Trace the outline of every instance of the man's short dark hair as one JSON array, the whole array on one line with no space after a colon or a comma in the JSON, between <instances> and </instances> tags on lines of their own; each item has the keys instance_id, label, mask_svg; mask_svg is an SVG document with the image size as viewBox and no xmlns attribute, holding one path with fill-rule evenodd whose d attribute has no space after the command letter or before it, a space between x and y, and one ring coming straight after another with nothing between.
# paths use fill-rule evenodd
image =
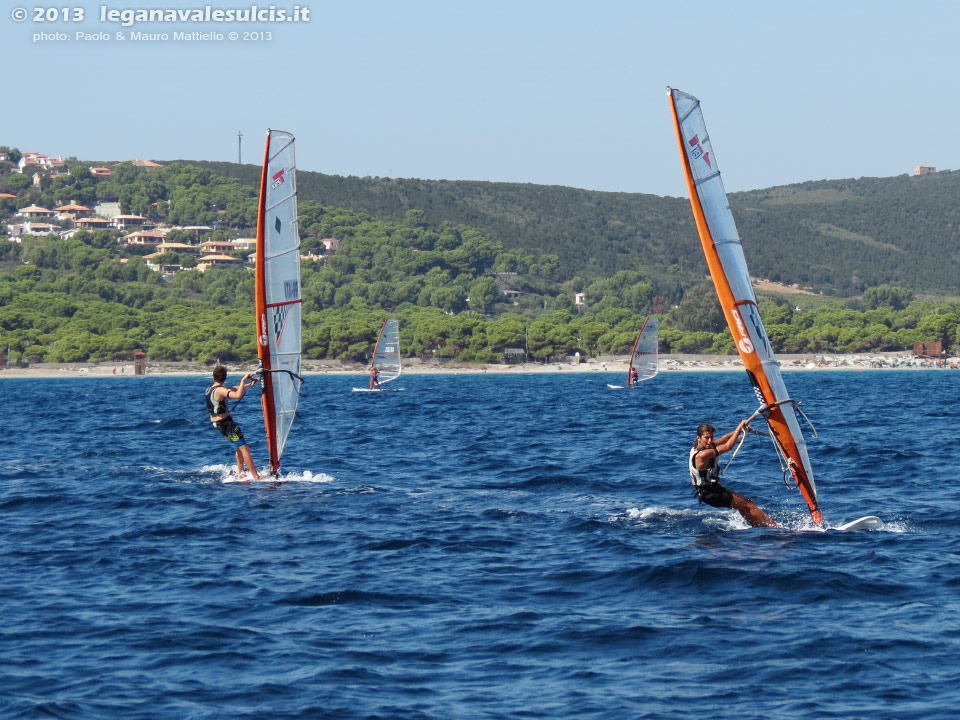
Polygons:
<instances>
[{"instance_id":1,"label":"man's short dark hair","mask_svg":"<svg viewBox=\"0 0 960 720\"><path fill-rule=\"evenodd\" d=\"M218 364L213 370L212 377L215 382L222 383L226 380L227 376L227 368L224 366Z\"/></svg>"}]
</instances>

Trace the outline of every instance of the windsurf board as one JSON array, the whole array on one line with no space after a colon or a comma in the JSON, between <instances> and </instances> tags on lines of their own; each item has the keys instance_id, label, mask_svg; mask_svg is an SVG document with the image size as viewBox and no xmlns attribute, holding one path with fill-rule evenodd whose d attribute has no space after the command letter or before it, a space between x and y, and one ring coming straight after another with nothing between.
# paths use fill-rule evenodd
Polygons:
<instances>
[{"instance_id":1,"label":"windsurf board","mask_svg":"<svg viewBox=\"0 0 960 720\"><path fill-rule=\"evenodd\" d=\"M832 529L843 531L852 530L873 530L880 529L883 525L882 520L876 516L865 516Z\"/></svg>"}]
</instances>

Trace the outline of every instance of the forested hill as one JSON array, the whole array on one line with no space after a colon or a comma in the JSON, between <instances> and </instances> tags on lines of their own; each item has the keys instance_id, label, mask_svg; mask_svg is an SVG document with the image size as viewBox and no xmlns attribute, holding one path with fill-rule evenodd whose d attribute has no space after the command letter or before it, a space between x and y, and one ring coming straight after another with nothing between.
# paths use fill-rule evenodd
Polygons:
<instances>
[{"instance_id":1,"label":"forested hill","mask_svg":"<svg viewBox=\"0 0 960 720\"><path fill-rule=\"evenodd\" d=\"M770 279L819 288L832 287L841 294L856 294L866 287L887 282L916 290L957 294L960 287L960 207L960 171L945 171L918 177L903 175L887 178L868 178L811 182L732 195L730 199L747 251L751 270Z\"/></svg>"},{"instance_id":2,"label":"forested hill","mask_svg":"<svg viewBox=\"0 0 960 720\"><path fill-rule=\"evenodd\" d=\"M729 195L753 275L843 296L860 294L866 288L886 284L939 294L960 295L958 256L960 249L960 172L946 171L920 177L866 178L811 182ZM676 266L699 273L706 272L687 199L640 194L598 192L557 186L489 182L345 177L298 171L301 197L321 204L359 210L385 220L401 220L409 210L422 210L428 223L453 222L478 227L503 243L504 248L558 256L564 278L608 276L619 270ZM204 162L196 163L255 187L259 180L259 166Z\"/></svg>"},{"instance_id":3,"label":"forested hill","mask_svg":"<svg viewBox=\"0 0 960 720\"><path fill-rule=\"evenodd\" d=\"M563 278L609 276L620 270L639 270L645 267L679 265L706 270L687 200L638 194L599 192L559 186L493 182L344 177L299 170L297 176L300 199L361 211L384 220L401 221L409 210L423 210L425 221L436 226L445 221L477 227L503 243L505 250L518 249L537 255L554 254L559 258ZM198 164L251 185L259 183L259 167L207 162Z\"/></svg>"}]
</instances>

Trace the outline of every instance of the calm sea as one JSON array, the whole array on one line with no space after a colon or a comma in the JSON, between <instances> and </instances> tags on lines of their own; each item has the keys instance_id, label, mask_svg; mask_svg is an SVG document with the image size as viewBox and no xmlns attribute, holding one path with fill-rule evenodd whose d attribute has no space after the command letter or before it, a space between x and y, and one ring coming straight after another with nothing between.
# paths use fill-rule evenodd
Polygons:
<instances>
[{"instance_id":1,"label":"calm sea","mask_svg":"<svg viewBox=\"0 0 960 720\"><path fill-rule=\"evenodd\" d=\"M284 460L281 483L248 484L231 481L232 447L207 424L202 400L206 377L0 380L5 420L0 461L0 718L523 718L919 718L957 718L960 709L960 484L957 479L960 371L828 372L788 373L786 383L820 433L808 440L826 522L836 525L866 514L880 515L885 527L873 532L813 531L798 493L786 486L768 439L752 435L724 476L726 484L758 501L786 529L750 529L734 514L697 505L690 493L686 457L698 423L710 420L724 432L756 408L743 373L664 373L633 391L608 390L613 374L413 376L401 378L403 393L352 393L366 378L310 376ZM267 461L256 391L234 410L261 464Z\"/></svg>"}]
</instances>

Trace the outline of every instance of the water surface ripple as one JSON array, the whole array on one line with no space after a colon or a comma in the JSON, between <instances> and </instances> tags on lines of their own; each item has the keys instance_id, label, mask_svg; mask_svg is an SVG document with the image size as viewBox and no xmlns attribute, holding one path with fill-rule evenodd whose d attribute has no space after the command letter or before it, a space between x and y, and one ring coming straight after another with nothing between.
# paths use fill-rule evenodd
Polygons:
<instances>
[{"instance_id":1,"label":"water surface ripple","mask_svg":"<svg viewBox=\"0 0 960 720\"><path fill-rule=\"evenodd\" d=\"M748 529L737 515L696 505L686 477L687 451L698 423L711 420L723 433L755 408L743 373L664 373L635 391L610 391L611 374L410 376L399 393L351 393L360 378L311 376L278 483L238 484L228 476L233 450L207 425L202 398L206 377L0 379L8 450L0 460L0 531L5 559L0 577L0 718L588 718L954 718L960 705L960 588L955 427L960 401L960 372L829 372L789 373L786 382L820 432L809 444L825 517L831 525L875 513L886 523L880 532L812 531L798 494L786 487L768 441L753 435L725 475L728 485L756 499L785 529ZM255 394L234 411L260 461L267 459Z\"/></svg>"}]
</instances>

